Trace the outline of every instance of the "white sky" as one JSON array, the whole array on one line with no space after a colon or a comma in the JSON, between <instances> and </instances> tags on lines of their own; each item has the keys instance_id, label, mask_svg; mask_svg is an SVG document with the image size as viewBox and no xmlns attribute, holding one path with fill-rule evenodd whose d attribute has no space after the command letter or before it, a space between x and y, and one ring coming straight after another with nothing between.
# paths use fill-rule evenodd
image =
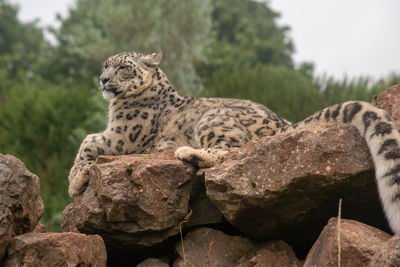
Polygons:
<instances>
[{"instance_id":1,"label":"white sky","mask_svg":"<svg viewBox=\"0 0 400 267\"><path fill-rule=\"evenodd\" d=\"M385 76L392 72L400 73L400 0L303 0L299 1L293 0L266 0L274 10L282 14L279 24L291 26L290 36L294 42L296 50L294 57L296 62L309 61L313 62L316 66L317 73L326 73L339 78L346 74L351 77L361 75L369 75L376 78ZM40 18L41 26L56 25L55 13L61 13L64 17L68 14L67 9L74 4L75 0L11 0L11 2L19 4L20 8L19 17L24 21Z\"/></svg>"},{"instance_id":2,"label":"white sky","mask_svg":"<svg viewBox=\"0 0 400 267\"><path fill-rule=\"evenodd\" d=\"M16 4L20 7L19 16L22 21L31 21L39 17L41 26L54 26L58 25L56 19L56 13L60 13L64 18L68 13L68 8L73 6L75 2L74 0L9 0L11 3Z\"/></svg>"},{"instance_id":3,"label":"white sky","mask_svg":"<svg viewBox=\"0 0 400 267\"><path fill-rule=\"evenodd\" d=\"M314 61L318 73L324 72L341 78L345 74L351 77L358 75L369 75L376 78L385 76L394 71L400 74L400 0L303 0L299 1L293 0L271 0L271 7L281 13L280 24L289 25L292 29L290 35L294 41L296 49L295 61Z\"/></svg>"}]
</instances>

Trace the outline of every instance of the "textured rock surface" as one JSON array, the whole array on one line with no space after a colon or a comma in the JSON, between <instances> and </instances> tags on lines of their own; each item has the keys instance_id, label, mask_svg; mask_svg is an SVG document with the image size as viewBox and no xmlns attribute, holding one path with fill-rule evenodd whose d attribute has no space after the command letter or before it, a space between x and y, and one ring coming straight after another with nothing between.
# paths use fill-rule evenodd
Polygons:
<instances>
[{"instance_id":1,"label":"textured rock surface","mask_svg":"<svg viewBox=\"0 0 400 267\"><path fill-rule=\"evenodd\" d=\"M188 206L191 189L191 185L190 181L193 173L193 168L176 160L167 160L159 159L149 160L138 157L132 157L129 161L119 160L97 165L94 169L96 180L97 197L104 211L107 222L127 222L131 224L129 231L138 233L151 230L155 231L164 230L177 224L188 212Z\"/></svg>"},{"instance_id":2,"label":"textured rock surface","mask_svg":"<svg viewBox=\"0 0 400 267\"><path fill-rule=\"evenodd\" d=\"M30 172L21 161L11 155L4 155L0 153L0 239L0 263L6 251L8 244L14 236L32 231L38 223L42 215L44 209L43 202L39 194L40 188L40 182L38 177Z\"/></svg>"},{"instance_id":3,"label":"textured rock surface","mask_svg":"<svg viewBox=\"0 0 400 267\"><path fill-rule=\"evenodd\" d=\"M63 215L63 231L77 231L87 233L98 233L104 236L106 241L113 240L122 245L141 246L152 246L165 240L170 236L178 233L177 226L189 211L189 201L191 189L191 180L194 170L190 165L177 160L169 160L146 156L130 155L132 156L105 157L100 159L101 164L97 164L90 170L90 185L83 195L75 199L75 202L66 208Z\"/></svg>"},{"instance_id":4,"label":"textured rock surface","mask_svg":"<svg viewBox=\"0 0 400 267\"><path fill-rule=\"evenodd\" d=\"M369 266L373 267L380 266L400 266L400 233L398 233L385 242L381 244L371 261Z\"/></svg>"},{"instance_id":5,"label":"textured rock surface","mask_svg":"<svg viewBox=\"0 0 400 267\"><path fill-rule=\"evenodd\" d=\"M32 232L37 233L44 233L48 232L46 227L43 223L39 221L39 222L36 226Z\"/></svg>"},{"instance_id":6,"label":"textured rock surface","mask_svg":"<svg viewBox=\"0 0 400 267\"><path fill-rule=\"evenodd\" d=\"M82 196L75 198L75 202L66 207L63 213L62 227L63 231L80 232L90 234L100 234L104 239L108 249L110 258L120 254L134 254L131 249L134 249L140 257L151 256L146 254L146 249L167 242L170 237L178 235L180 224L191 210L193 215L183 226L191 226L217 223L222 221L222 216L205 195L204 183L201 178L195 175L195 170L191 165L174 159L173 150L163 152L146 155L132 155L113 157L100 157L97 164L91 169L89 186Z\"/></svg>"},{"instance_id":7,"label":"textured rock surface","mask_svg":"<svg viewBox=\"0 0 400 267\"><path fill-rule=\"evenodd\" d=\"M27 233L14 238L10 244L8 251L8 257L4 264L4 267L27 266L84 266L88 266L99 267L106 266L107 257L104 242L100 236L88 236L83 234L71 233Z\"/></svg>"},{"instance_id":8,"label":"textured rock surface","mask_svg":"<svg viewBox=\"0 0 400 267\"><path fill-rule=\"evenodd\" d=\"M381 250L381 245L390 238L390 235L375 228L366 225L362 223L351 220L341 220L341 230L340 241L341 251L340 255L341 259L341 266L368 266L374 254ZM331 218L316 242L310 251L305 261L304 267L325 266L338 266L338 234L337 219L335 218ZM372 266L385 266L377 264Z\"/></svg>"},{"instance_id":9,"label":"textured rock surface","mask_svg":"<svg viewBox=\"0 0 400 267\"><path fill-rule=\"evenodd\" d=\"M275 241L262 245L257 249L250 253L240 260L240 264L237 265L240 267L277 267L275 266L284 267L299 267L303 266L303 262L298 259L292 249L289 245L282 241Z\"/></svg>"},{"instance_id":10,"label":"textured rock surface","mask_svg":"<svg viewBox=\"0 0 400 267\"><path fill-rule=\"evenodd\" d=\"M226 156L225 162L206 171L205 181L207 194L226 219L248 236L259 240L282 239L296 247L311 247L329 218L336 215L339 197L344 199L343 216L364 221L372 225L386 225L377 193L374 177L373 164L366 144L354 127L343 124L337 125L319 125L309 129L250 142L240 149L233 151Z\"/></svg>"},{"instance_id":11,"label":"textured rock surface","mask_svg":"<svg viewBox=\"0 0 400 267\"><path fill-rule=\"evenodd\" d=\"M255 245L247 238L236 236L229 236L220 231L208 228L199 228L189 233L188 233L184 239L184 251L183 253L181 242L176 243L176 249L180 257L174 262L173 266L177 267L184 266L235 266L243 256L247 254Z\"/></svg>"},{"instance_id":12,"label":"textured rock surface","mask_svg":"<svg viewBox=\"0 0 400 267\"><path fill-rule=\"evenodd\" d=\"M398 84L391 87L378 95L374 97L373 104L380 108L385 109L395 122L397 125L399 129L400 127L400 84Z\"/></svg>"},{"instance_id":13,"label":"textured rock surface","mask_svg":"<svg viewBox=\"0 0 400 267\"><path fill-rule=\"evenodd\" d=\"M153 258L149 258L142 262L137 265L137 267L169 267L169 264L164 261L160 259Z\"/></svg>"},{"instance_id":14,"label":"textured rock surface","mask_svg":"<svg viewBox=\"0 0 400 267\"><path fill-rule=\"evenodd\" d=\"M272 242L264 244L255 245L247 238L239 236L230 236L220 231L208 228L199 228L187 234L184 240L183 251L181 242L176 243L176 249L179 256L172 265L177 267L182 266L256 266L268 267L269 266L298 267L302 266L302 262L297 259L291 247L282 241Z\"/></svg>"}]
</instances>

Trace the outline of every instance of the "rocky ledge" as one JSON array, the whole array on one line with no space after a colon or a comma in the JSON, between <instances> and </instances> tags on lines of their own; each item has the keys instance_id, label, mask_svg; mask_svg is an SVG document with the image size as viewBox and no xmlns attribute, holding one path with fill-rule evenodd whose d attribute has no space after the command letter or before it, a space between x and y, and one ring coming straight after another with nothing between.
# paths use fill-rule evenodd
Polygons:
<instances>
[{"instance_id":1,"label":"rocky ledge","mask_svg":"<svg viewBox=\"0 0 400 267\"><path fill-rule=\"evenodd\" d=\"M63 233L43 233L43 227L37 225L43 209L40 197L37 177L20 168L22 163L8 155L0 157L0 188L3 211L1 219L9 223L0 232L0 256L7 266L46 264L60 266L65 263L69 266L104 266L107 258L107 266L228 266L337 266L340 259L342 266L399 266L399 235L390 235L380 204L374 178L374 168L365 142L353 127L344 124L315 126L295 132L261 139L230 152L222 162L212 168L197 170L190 165L174 159L172 150L147 155L101 156L91 169L88 189L64 210L62 223ZM396 85L374 98L374 104L387 110L400 126L400 85ZM339 199L342 199L341 220L337 219ZM50 255L56 255L60 262L52 262Z\"/></svg>"}]
</instances>

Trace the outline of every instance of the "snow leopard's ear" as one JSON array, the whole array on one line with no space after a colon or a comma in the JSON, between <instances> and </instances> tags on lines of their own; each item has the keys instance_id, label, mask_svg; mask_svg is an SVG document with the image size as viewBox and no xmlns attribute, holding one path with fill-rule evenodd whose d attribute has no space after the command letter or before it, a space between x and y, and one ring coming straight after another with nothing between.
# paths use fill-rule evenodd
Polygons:
<instances>
[{"instance_id":1,"label":"snow leopard's ear","mask_svg":"<svg viewBox=\"0 0 400 267\"><path fill-rule=\"evenodd\" d=\"M147 55L143 56L140 58L143 63L147 66L152 68L157 67L158 67L162 58L162 53L160 50L160 52L149 54L151 55Z\"/></svg>"}]
</instances>

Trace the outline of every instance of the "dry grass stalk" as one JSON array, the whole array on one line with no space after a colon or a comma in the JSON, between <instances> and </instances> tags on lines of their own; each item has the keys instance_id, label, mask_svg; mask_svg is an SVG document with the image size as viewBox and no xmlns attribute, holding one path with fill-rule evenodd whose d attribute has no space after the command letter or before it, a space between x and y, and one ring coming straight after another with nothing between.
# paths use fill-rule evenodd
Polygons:
<instances>
[{"instance_id":1,"label":"dry grass stalk","mask_svg":"<svg viewBox=\"0 0 400 267\"><path fill-rule=\"evenodd\" d=\"M185 254L184 247L184 243L182 231L182 225L190 220L192 214L192 210L190 210L188 214L184 217L182 221L180 222L179 227L181 241L182 253L185 267L186 266L187 266Z\"/></svg>"},{"instance_id":2,"label":"dry grass stalk","mask_svg":"<svg viewBox=\"0 0 400 267\"><path fill-rule=\"evenodd\" d=\"M210 258L212 250L212 248L214 245L215 244L214 241L211 241L209 244L207 258L207 265L205 266L210 267Z\"/></svg>"},{"instance_id":3,"label":"dry grass stalk","mask_svg":"<svg viewBox=\"0 0 400 267\"><path fill-rule=\"evenodd\" d=\"M342 266L341 265L341 213L342 199L339 199L338 215L337 224L338 233L337 237L338 255L338 267Z\"/></svg>"}]
</instances>

